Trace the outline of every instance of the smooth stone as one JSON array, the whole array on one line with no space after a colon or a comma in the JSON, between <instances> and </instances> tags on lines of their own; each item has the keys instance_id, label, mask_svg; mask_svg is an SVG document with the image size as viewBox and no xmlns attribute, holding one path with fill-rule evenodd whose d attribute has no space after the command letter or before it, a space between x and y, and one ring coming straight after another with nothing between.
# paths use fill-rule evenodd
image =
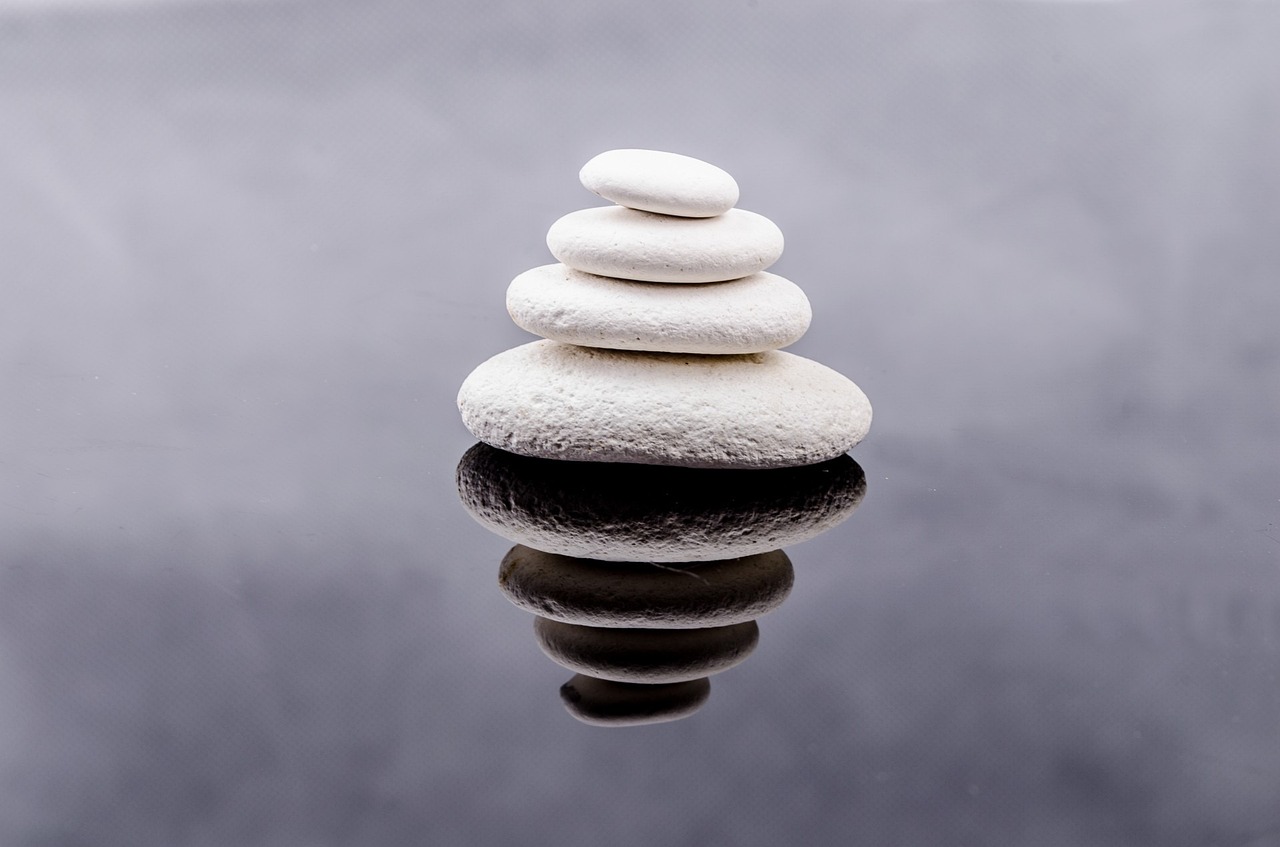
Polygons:
<instances>
[{"instance_id":1,"label":"smooth stone","mask_svg":"<svg viewBox=\"0 0 1280 847\"><path fill-rule=\"evenodd\" d=\"M571 344L615 349L708 354L742 354L782 348L798 340L808 328L813 314L808 299L799 287L783 277L764 272L725 282L685 285L631 281L585 273L559 263L528 270L515 278L507 290L507 310L517 325L542 337Z\"/></svg>"},{"instance_id":2,"label":"smooth stone","mask_svg":"<svg viewBox=\"0 0 1280 847\"><path fill-rule=\"evenodd\" d=\"M752 621L727 626L698 629L634 629L602 628L563 623L539 617L535 619L535 638L545 654L562 667L597 678L616 681L653 684L683 682L720 673L744 661L758 644L758 626Z\"/></svg>"},{"instance_id":3,"label":"smooth stone","mask_svg":"<svg viewBox=\"0 0 1280 847\"><path fill-rule=\"evenodd\" d=\"M735 279L765 270L781 256L784 245L783 234L773 222L761 215L736 208L714 218L682 218L634 210L619 206L585 208L562 217L549 228L546 243L556 259L572 268L589 273L625 279L677 283L715 282Z\"/></svg>"},{"instance_id":4,"label":"smooth stone","mask_svg":"<svg viewBox=\"0 0 1280 847\"><path fill-rule=\"evenodd\" d=\"M457 487L464 507L478 523L500 536L535 549L573 557L608 561L678 563L721 560L763 553L806 541L840 524L852 514L865 496L867 478L859 465L847 455L809 466L760 470L706 470L649 465L559 461L521 456L478 443L465 453L457 467Z\"/></svg>"},{"instance_id":5,"label":"smooth stone","mask_svg":"<svg viewBox=\"0 0 1280 847\"><path fill-rule=\"evenodd\" d=\"M560 696L568 712L579 721L590 725L612 727L654 724L682 719L694 713L708 700L711 688L707 677L677 683L659 684L626 683L600 679L582 674L577 674L560 687Z\"/></svg>"},{"instance_id":6,"label":"smooth stone","mask_svg":"<svg viewBox=\"0 0 1280 847\"><path fill-rule=\"evenodd\" d=\"M703 628L751 621L778 607L788 595L794 582L794 570L787 555L780 550L728 560L661 565L651 562L608 562L547 553L519 544L505 555L499 570L499 586L513 604L542 617L562 622L601 627L661 628Z\"/></svg>"},{"instance_id":7,"label":"smooth stone","mask_svg":"<svg viewBox=\"0 0 1280 847\"><path fill-rule=\"evenodd\" d=\"M605 199L629 208L663 214L690 217L709 217L723 214L735 205L739 197L739 188L732 176L720 168L698 159L675 153L638 149L620 149L604 152L594 157L581 169L579 177L584 187Z\"/></svg>"},{"instance_id":8,"label":"smooth stone","mask_svg":"<svg viewBox=\"0 0 1280 847\"><path fill-rule=\"evenodd\" d=\"M778 350L730 357L604 350L540 340L502 352L477 367L462 384L457 400L464 424L477 439L502 449L531 456L569 460L640 463L713 468L767 468L811 464L841 455L862 440L869 430L873 411L864 393L851 380L816 362Z\"/></svg>"}]
</instances>

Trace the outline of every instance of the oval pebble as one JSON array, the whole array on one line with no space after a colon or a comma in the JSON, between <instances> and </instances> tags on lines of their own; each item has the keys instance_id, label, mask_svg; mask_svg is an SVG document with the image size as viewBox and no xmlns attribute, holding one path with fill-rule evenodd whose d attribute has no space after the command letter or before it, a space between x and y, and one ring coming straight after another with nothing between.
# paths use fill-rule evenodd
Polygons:
<instances>
[{"instance_id":1,"label":"oval pebble","mask_svg":"<svg viewBox=\"0 0 1280 847\"><path fill-rule=\"evenodd\" d=\"M613 727L653 724L678 720L693 714L709 699L711 682L705 677L678 683L658 684L628 683L599 679L583 674L576 675L560 687L560 695L567 711L578 720L589 725Z\"/></svg>"},{"instance_id":2,"label":"oval pebble","mask_svg":"<svg viewBox=\"0 0 1280 847\"><path fill-rule=\"evenodd\" d=\"M651 562L609 562L558 555L518 545L505 555L499 570L499 586L513 604L542 617L563 622L603 627L662 628L701 628L739 623L757 618L779 606L789 594L795 577L791 562L781 550L728 560L658 566Z\"/></svg>"},{"instance_id":3,"label":"oval pebble","mask_svg":"<svg viewBox=\"0 0 1280 847\"><path fill-rule=\"evenodd\" d=\"M870 428L872 410L866 396L851 380L814 361L777 350L733 357L604 350L541 340L504 351L477 367L462 384L457 400L464 424L478 440L512 452L546 458L718 468L767 468L811 464L840 455L862 440Z\"/></svg>"},{"instance_id":4,"label":"oval pebble","mask_svg":"<svg viewBox=\"0 0 1280 847\"><path fill-rule=\"evenodd\" d=\"M478 443L465 453L457 467L457 488L464 507L482 526L507 539L535 549L579 558L625 562L685 562L721 560L768 552L813 538L849 518L865 496L867 478L857 463L847 455L809 466L761 470L706 470L648 465L558 461L521 456Z\"/></svg>"},{"instance_id":5,"label":"oval pebble","mask_svg":"<svg viewBox=\"0 0 1280 847\"><path fill-rule=\"evenodd\" d=\"M680 154L642 149L619 149L602 153L589 160L578 175L584 187L605 199L629 208L674 216L707 217L723 214L735 205L739 197L739 188L733 177L720 168L698 159Z\"/></svg>"},{"instance_id":6,"label":"oval pebble","mask_svg":"<svg viewBox=\"0 0 1280 847\"><path fill-rule=\"evenodd\" d=\"M546 655L562 667L597 678L616 681L654 684L688 681L722 672L744 661L757 646L759 633L757 624L753 621L726 626L697 629L663 629L603 628L564 623L535 617L535 637L539 646Z\"/></svg>"},{"instance_id":7,"label":"oval pebble","mask_svg":"<svg viewBox=\"0 0 1280 847\"><path fill-rule=\"evenodd\" d=\"M736 208L714 218L680 218L615 206L584 209L567 214L552 224L547 235L547 245L556 259L572 268L589 273L623 279L678 283L716 282L740 278L766 269L782 255L784 245L783 234L773 222L761 215Z\"/></svg>"},{"instance_id":8,"label":"oval pebble","mask_svg":"<svg viewBox=\"0 0 1280 847\"><path fill-rule=\"evenodd\" d=\"M675 285L624 280L577 271L563 264L550 264L526 271L514 279L507 290L507 310L517 325L539 336L567 343L613 349L712 354L754 353L784 347L798 340L808 329L813 313L803 290L783 277L764 272L725 282L690 285Z\"/></svg>"}]
</instances>

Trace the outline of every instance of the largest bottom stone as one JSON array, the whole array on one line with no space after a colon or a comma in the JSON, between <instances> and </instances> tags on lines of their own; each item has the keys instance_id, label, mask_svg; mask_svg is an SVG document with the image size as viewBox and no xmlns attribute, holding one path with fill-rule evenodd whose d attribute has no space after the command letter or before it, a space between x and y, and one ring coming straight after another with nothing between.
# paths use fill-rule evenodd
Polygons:
<instances>
[{"instance_id":1,"label":"largest bottom stone","mask_svg":"<svg viewBox=\"0 0 1280 847\"><path fill-rule=\"evenodd\" d=\"M873 413L865 395L851 380L816 362L781 351L729 356L671 354L605 350L541 340L500 353L475 369L462 386L457 400L465 425L480 441L518 454L545 458L717 468L757 468L797 466L819 462L845 453L867 434Z\"/></svg>"}]
</instances>

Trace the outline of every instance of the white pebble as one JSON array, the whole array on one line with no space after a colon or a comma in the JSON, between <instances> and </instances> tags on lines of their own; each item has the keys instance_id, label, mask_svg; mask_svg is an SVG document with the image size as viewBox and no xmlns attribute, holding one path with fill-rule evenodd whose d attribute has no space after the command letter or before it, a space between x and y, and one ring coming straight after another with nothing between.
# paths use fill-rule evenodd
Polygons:
<instances>
[{"instance_id":1,"label":"white pebble","mask_svg":"<svg viewBox=\"0 0 1280 847\"><path fill-rule=\"evenodd\" d=\"M782 255L784 244L783 234L774 223L762 215L735 208L720 216L707 218L682 218L634 210L620 206L588 208L567 214L550 226L546 242L553 255L565 265L587 273L633 280L681 283L715 282L740 278L766 269Z\"/></svg>"},{"instance_id":2,"label":"white pebble","mask_svg":"<svg viewBox=\"0 0 1280 847\"><path fill-rule=\"evenodd\" d=\"M735 205L739 197L739 188L733 177L720 168L698 159L674 153L637 149L622 149L604 152L591 159L580 171L580 179L584 187L603 198L632 209L685 217L708 217L723 214Z\"/></svg>"},{"instance_id":3,"label":"white pebble","mask_svg":"<svg viewBox=\"0 0 1280 847\"><path fill-rule=\"evenodd\" d=\"M694 285L677 285L623 280L576 271L560 263L534 268L517 276L508 288L506 304L510 315L517 325L542 337L573 344L614 349L713 354L741 354L781 348L797 341L809 327L812 313L808 299L799 287L782 277L764 272L725 282Z\"/></svg>"},{"instance_id":4,"label":"white pebble","mask_svg":"<svg viewBox=\"0 0 1280 847\"><path fill-rule=\"evenodd\" d=\"M872 411L865 394L849 379L816 362L777 350L738 356L707 356L603 350L540 340L500 353L475 369L460 388L458 403L465 426L483 443L524 455L558 459L718 468L766 468L811 464L839 456L863 439L870 427Z\"/></svg>"}]
</instances>

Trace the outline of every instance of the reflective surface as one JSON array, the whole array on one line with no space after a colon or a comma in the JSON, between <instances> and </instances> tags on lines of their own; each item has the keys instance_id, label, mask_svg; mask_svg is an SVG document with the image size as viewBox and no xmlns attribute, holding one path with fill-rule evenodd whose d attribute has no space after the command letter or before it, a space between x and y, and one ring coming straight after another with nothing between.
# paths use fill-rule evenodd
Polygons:
<instances>
[{"instance_id":1,"label":"reflective surface","mask_svg":"<svg viewBox=\"0 0 1280 847\"><path fill-rule=\"evenodd\" d=\"M52 14L0 12L0 379L0 842L23 845L466 843L1269 845L1280 843L1280 342L1277 10L1273 6L883 6L728 4L434 6L384 0L367 3L188 4ZM711 697L683 721L607 730L573 720L557 692L570 674L539 651L530 614L510 604L496 583L509 543L473 521L457 497L454 468L472 444L452 404L458 384L479 361L529 338L505 318L502 293L512 276L549 260L542 235L560 214L596 203L575 178L592 154L623 145L677 150L724 166L743 186L740 206L772 217L788 240L777 270L808 292L816 317L794 351L853 377L876 406L872 433L852 454L866 474L866 498L844 524L786 549L796 578L785 603L762 617L750 659L714 677Z\"/></svg>"},{"instance_id":2,"label":"reflective surface","mask_svg":"<svg viewBox=\"0 0 1280 847\"><path fill-rule=\"evenodd\" d=\"M480 443L463 455L458 467L458 496L476 521L517 544L502 558L498 585L512 603L535 614L535 637L547 657L578 674L560 690L573 716L594 725L627 726L681 719L695 712L709 695L709 677L743 662L759 642L756 619L779 608L794 585L794 568L781 546L808 541L848 519L866 493L865 473L847 454L813 465L789 468L732 470L553 460L517 456Z\"/></svg>"}]
</instances>

